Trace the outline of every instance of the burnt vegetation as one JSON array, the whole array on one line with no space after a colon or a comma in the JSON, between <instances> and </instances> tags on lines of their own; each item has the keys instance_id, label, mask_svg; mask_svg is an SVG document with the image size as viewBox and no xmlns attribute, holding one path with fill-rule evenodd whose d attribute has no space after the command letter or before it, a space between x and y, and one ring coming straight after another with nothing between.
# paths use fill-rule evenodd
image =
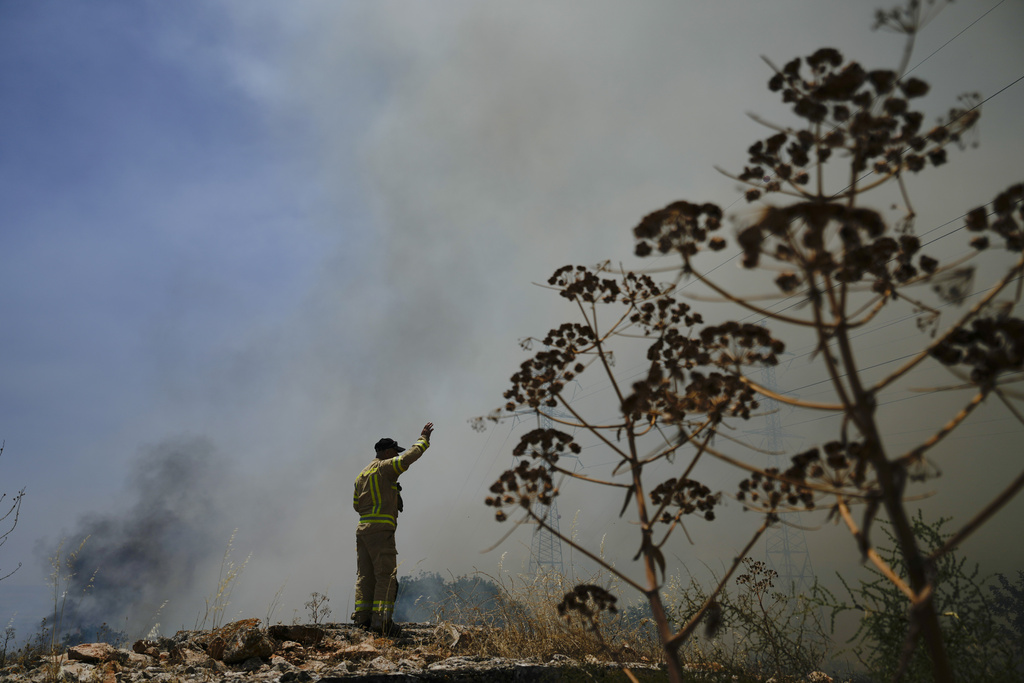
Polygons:
<instances>
[{"instance_id":1,"label":"burnt vegetation","mask_svg":"<svg viewBox=\"0 0 1024 683\"><path fill-rule=\"evenodd\" d=\"M962 256L949 261L927 252L915 230L915 211L904 179L950 162L950 148L964 145L980 116L978 95L966 95L934 125L914 106L930 89L922 80L904 76L913 38L922 23L923 3L911 2L905 8L877 14L877 25L907 34L908 47L902 64L894 70L868 70L829 47L771 69L768 87L801 123L786 127L760 120L772 133L750 145L742 171L723 173L746 187L745 201L763 206L734 230L724 230L724 209L710 202L676 201L643 217L633 230L637 257L674 257L672 269L626 271L609 265L561 267L546 284L574 307L576 319L522 344L532 354L512 377L503 406L488 417L495 422L528 412L537 414L539 427L523 436L513 452L517 462L499 477L486 501L499 521L511 517L547 526L535 503L551 505L562 481L618 489L636 527L645 581L635 580L571 538L560 538L647 597L672 681L681 680L680 647L717 608L717 597L758 539L785 512L825 511L847 531L865 559L899 593L907 617L894 676L899 677L916 651L924 653L934 681L953 681L953 668L934 600L938 564L1024 487L1024 472L1008 475L1004 489L977 503L976 514L939 546L927 549L913 521L906 485L932 476L928 453L989 398L1003 403L1018 421L1024 422L1018 398L1008 385L1019 381L1024 361L1024 321L1018 315L1024 266L1024 183L994 190L991 205L969 208L964 219ZM746 547L685 623L673 624L665 606L666 545L690 518L711 522L723 495L731 496L760 515ZM879 396L912 371L943 366L969 397L927 438L905 452L895 452L879 425ZM766 468L758 453L738 454L725 427L757 415L766 396L786 406L841 415L834 438L790 456L788 467ZM832 384L834 403L813 403L777 392L753 379L761 367L775 365L785 349L784 335L809 334L815 339L814 361ZM857 360L856 334L879 324L882 312L894 306L912 312L922 333L917 351L884 377L870 380ZM619 414L613 421L600 423L576 410L564 389L584 373L599 374L614 392ZM710 324L688 302L681 286L696 279L724 302L745 310L765 325L733 321ZM731 289L705 271L707 252L738 253L742 267L767 279L754 297ZM612 476L603 479L575 471L564 460L582 453L574 434L584 434L620 461ZM695 477L695 467L699 461L719 460L740 472L734 490L718 493ZM613 605L593 586L578 586L559 608L588 618ZM644 345L647 368L642 378L626 386L614 372L614 355L637 343ZM905 209L890 216L865 205L865 194L888 184L898 187ZM874 548L873 522L879 514L885 518L894 544L887 561ZM764 303L793 297L803 302L794 312L777 312Z\"/></svg>"}]
</instances>

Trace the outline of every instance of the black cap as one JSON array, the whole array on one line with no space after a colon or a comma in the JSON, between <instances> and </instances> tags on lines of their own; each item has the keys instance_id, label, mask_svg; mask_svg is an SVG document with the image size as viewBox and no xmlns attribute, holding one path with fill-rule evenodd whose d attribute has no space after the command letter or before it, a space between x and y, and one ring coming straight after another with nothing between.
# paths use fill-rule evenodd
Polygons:
<instances>
[{"instance_id":1,"label":"black cap","mask_svg":"<svg viewBox=\"0 0 1024 683\"><path fill-rule=\"evenodd\" d=\"M403 450L401 448L395 440L390 438L381 438L375 445L375 451L380 452L387 449L394 449L399 451Z\"/></svg>"}]
</instances>

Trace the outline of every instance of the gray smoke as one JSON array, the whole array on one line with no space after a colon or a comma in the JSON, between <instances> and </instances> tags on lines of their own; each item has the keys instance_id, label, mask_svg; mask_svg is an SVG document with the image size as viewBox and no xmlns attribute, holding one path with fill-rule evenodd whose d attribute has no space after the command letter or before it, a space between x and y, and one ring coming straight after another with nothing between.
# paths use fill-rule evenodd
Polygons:
<instances>
[{"instance_id":1,"label":"gray smoke","mask_svg":"<svg viewBox=\"0 0 1024 683\"><path fill-rule=\"evenodd\" d=\"M131 505L102 515L90 514L81 518L75 531L67 537L62 548L62 571L67 577L65 598L57 596L63 605L62 632L92 638L96 629L104 623L114 630L135 630L145 628L162 604L191 584L197 568L224 550L225 535L221 527L226 463L206 437L181 436L167 439L144 450L130 478L125 497Z\"/></svg>"}]
</instances>

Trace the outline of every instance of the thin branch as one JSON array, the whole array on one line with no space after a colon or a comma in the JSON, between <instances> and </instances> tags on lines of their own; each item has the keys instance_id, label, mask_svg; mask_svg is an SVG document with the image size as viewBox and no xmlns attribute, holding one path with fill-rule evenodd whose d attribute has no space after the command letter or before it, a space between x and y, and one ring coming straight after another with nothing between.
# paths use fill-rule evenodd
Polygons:
<instances>
[{"instance_id":1,"label":"thin branch","mask_svg":"<svg viewBox=\"0 0 1024 683\"><path fill-rule=\"evenodd\" d=\"M502 535L500 539L491 546L480 551L481 554L485 554L494 550L504 542L513 533L517 530L519 526L526 523L525 520L529 513L527 510L525 515L519 520L513 523L510 529L506 533Z\"/></svg>"},{"instance_id":2,"label":"thin branch","mask_svg":"<svg viewBox=\"0 0 1024 683\"><path fill-rule=\"evenodd\" d=\"M761 188L758 183L742 179L725 170L715 164L714 169L723 175L731 179L752 187ZM781 194L801 199L808 199L814 196L804 191L799 190L795 192L788 190L780 189L772 191L772 194Z\"/></svg>"},{"instance_id":3,"label":"thin branch","mask_svg":"<svg viewBox=\"0 0 1024 683\"><path fill-rule=\"evenodd\" d=\"M598 352L598 356L603 366L616 395L619 405L623 405L624 397L608 362L607 356L600 342L600 337L597 332L596 319L590 329L594 332L595 338L599 340L596 343ZM580 307L582 310L582 303Z\"/></svg>"},{"instance_id":4,"label":"thin branch","mask_svg":"<svg viewBox=\"0 0 1024 683\"><path fill-rule=\"evenodd\" d=\"M896 460L906 463L918 461L923 454L936 445L963 422L984 399L986 395L986 391L980 391L973 397L971 401L960 410L957 415L948 422L937 432L924 442Z\"/></svg>"},{"instance_id":5,"label":"thin branch","mask_svg":"<svg viewBox=\"0 0 1024 683\"><path fill-rule=\"evenodd\" d=\"M811 482L794 480L781 473L772 474L761 468L750 465L708 446L705 451L713 456L740 469L761 475L768 478L829 495L859 498L870 498L872 494L861 494L817 484Z\"/></svg>"},{"instance_id":6,"label":"thin branch","mask_svg":"<svg viewBox=\"0 0 1024 683\"><path fill-rule=\"evenodd\" d=\"M755 112L747 112L746 115L754 121L759 124L770 129L790 135L794 134L793 128L785 127L772 123ZM772 65L770 61L768 63L775 72L781 74L781 72ZM761 57L767 62L767 58Z\"/></svg>"},{"instance_id":7,"label":"thin branch","mask_svg":"<svg viewBox=\"0 0 1024 683\"><path fill-rule=\"evenodd\" d=\"M614 430L624 428L625 424L621 424L591 425L579 418L580 422L573 422L545 412L541 407L535 409L537 413L553 423L563 425L568 427L584 429L588 428ZM567 404L562 404L567 408Z\"/></svg>"},{"instance_id":8,"label":"thin branch","mask_svg":"<svg viewBox=\"0 0 1024 683\"><path fill-rule=\"evenodd\" d=\"M820 507L811 509L804 507L793 506L789 504L772 506L755 504L747 500L738 501L745 509L759 514L778 513L792 514L805 513L824 509ZM902 502L914 502L928 499L934 496L935 491L901 497ZM804 530L814 530L819 529L821 525L810 527L780 520L789 526ZM852 500L848 503L866 504L862 496L859 500ZM729 494L730 498L737 500L734 495ZM846 497L854 497L847 493Z\"/></svg>"},{"instance_id":9,"label":"thin branch","mask_svg":"<svg viewBox=\"0 0 1024 683\"><path fill-rule=\"evenodd\" d=\"M693 276L712 289L727 301L738 305L759 315L773 320L798 326L812 328L816 326L814 322L772 312L750 304L742 298L731 294L706 277L695 270L690 263L688 257L686 264ZM692 298L696 298L691 295L686 295Z\"/></svg>"},{"instance_id":10,"label":"thin branch","mask_svg":"<svg viewBox=\"0 0 1024 683\"><path fill-rule=\"evenodd\" d=\"M930 344L920 353L901 367L875 385L872 392L876 394L881 390L894 382L930 356L931 352L964 326L970 320L976 316L995 299L998 295L1010 282L1014 276L1019 275L1024 268L1024 257L1002 279L998 284L991 288L990 292L961 317L959 321L953 325L941 336Z\"/></svg>"},{"instance_id":11,"label":"thin branch","mask_svg":"<svg viewBox=\"0 0 1024 683\"><path fill-rule=\"evenodd\" d=\"M889 566L870 545L866 538L857 526L845 502L840 498L837 503L841 516L864 553L887 579L895 585L900 591L904 593L913 604L917 604L921 599Z\"/></svg>"},{"instance_id":12,"label":"thin branch","mask_svg":"<svg viewBox=\"0 0 1024 683\"><path fill-rule=\"evenodd\" d=\"M721 592L732 575L764 532L768 525L767 519L759 528L744 548L734 560L732 565L701 608L697 611L686 625L666 642L664 643L665 647L678 648L693 632L717 595Z\"/></svg>"},{"instance_id":13,"label":"thin branch","mask_svg":"<svg viewBox=\"0 0 1024 683\"><path fill-rule=\"evenodd\" d=\"M928 559L934 561L954 549L990 518L1019 492L1024 485L1024 470L1006 488L959 531L947 540L945 544L931 554Z\"/></svg>"},{"instance_id":14,"label":"thin branch","mask_svg":"<svg viewBox=\"0 0 1024 683\"><path fill-rule=\"evenodd\" d=\"M916 213L914 209L908 193L902 173L898 171L895 175L899 187L908 212L905 216L909 219L915 217Z\"/></svg>"},{"instance_id":15,"label":"thin branch","mask_svg":"<svg viewBox=\"0 0 1024 683\"><path fill-rule=\"evenodd\" d=\"M1011 412L1016 417L1018 421L1024 424L1024 417L1011 403L1000 389L996 388L993 391L997 396Z\"/></svg>"},{"instance_id":16,"label":"thin branch","mask_svg":"<svg viewBox=\"0 0 1024 683\"><path fill-rule=\"evenodd\" d=\"M711 426L711 421L709 418L695 428L693 431L686 435L686 439L673 445L662 431L661 425L655 425L668 447L664 449L656 448L652 454L640 460L637 464L644 465L650 464L673 454L685 445L689 444L702 432L707 428ZM680 432L685 434L682 426L678 426ZM719 433L711 429L712 434ZM617 466L615 472L619 471Z\"/></svg>"},{"instance_id":17,"label":"thin branch","mask_svg":"<svg viewBox=\"0 0 1024 683\"><path fill-rule=\"evenodd\" d=\"M611 487L630 488L630 485L617 482L608 481L595 478L588 477L579 473L573 472L547 462L548 467L555 471L559 472L572 478L593 483Z\"/></svg>"},{"instance_id":18,"label":"thin branch","mask_svg":"<svg viewBox=\"0 0 1024 683\"><path fill-rule=\"evenodd\" d=\"M671 492L665 496L662 502L651 518L656 521L660 518L667 508L675 494L679 492L687 481L689 475L707 448L709 441L713 434L708 434L700 445L699 449L692 460L690 464L677 481ZM667 533L665 539L660 543L656 547L661 547L667 539Z\"/></svg>"},{"instance_id":19,"label":"thin branch","mask_svg":"<svg viewBox=\"0 0 1024 683\"><path fill-rule=\"evenodd\" d=\"M602 432L603 429L607 429L610 427L604 427L591 425L585 421L569 403L569 402L560 395L558 397L564 408L570 412L591 433L596 436L624 460L628 460L629 458L626 453L613 443L606 438Z\"/></svg>"},{"instance_id":20,"label":"thin branch","mask_svg":"<svg viewBox=\"0 0 1024 683\"><path fill-rule=\"evenodd\" d=\"M602 558L593 553L551 527L531 510L527 510L527 515L536 521L536 523L557 537L562 541L567 543L574 549L580 552L640 592L646 594L648 590L618 570L612 565Z\"/></svg>"},{"instance_id":21,"label":"thin branch","mask_svg":"<svg viewBox=\"0 0 1024 683\"><path fill-rule=\"evenodd\" d=\"M817 334L821 353L833 386L840 399L845 419L850 419L853 406L841 381L841 375L829 348L829 340L834 337L825 332L830 329L834 333L838 331L838 327L829 324L824 321L822 314L820 302L814 300L813 305L815 327ZM810 286L817 286L813 281ZM850 367L849 371L853 372L854 368Z\"/></svg>"},{"instance_id":22,"label":"thin branch","mask_svg":"<svg viewBox=\"0 0 1024 683\"><path fill-rule=\"evenodd\" d=\"M741 375L740 380L758 393L782 403L799 407L817 410L836 412L840 412L845 410L845 406L841 404L831 404L815 403L792 398L769 389L746 377Z\"/></svg>"},{"instance_id":23,"label":"thin branch","mask_svg":"<svg viewBox=\"0 0 1024 683\"><path fill-rule=\"evenodd\" d=\"M17 567L13 570L7 574L3 576L0 576L0 581L2 581L10 577L14 574L22 567L22 563L19 562Z\"/></svg>"}]
</instances>

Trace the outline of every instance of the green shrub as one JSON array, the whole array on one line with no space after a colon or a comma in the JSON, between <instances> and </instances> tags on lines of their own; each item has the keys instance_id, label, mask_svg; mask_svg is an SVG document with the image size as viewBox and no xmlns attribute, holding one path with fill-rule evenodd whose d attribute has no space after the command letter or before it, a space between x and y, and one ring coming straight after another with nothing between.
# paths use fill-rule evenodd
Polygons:
<instances>
[{"instance_id":1,"label":"green shrub","mask_svg":"<svg viewBox=\"0 0 1024 683\"><path fill-rule=\"evenodd\" d=\"M684 644L681 654L683 658L697 664L715 664L723 666L734 675L763 679L774 677L776 681L801 680L809 673L822 668L828 656L830 639L821 620L819 607L805 596L793 596L775 589L776 572L762 562L746 556L743 560L744 572L735 578L736 590L721 590L704 619L705 628L702 638L694 638ZM671 599L670 618L674 629L692 620L709 597L701 583L691 576L686 586L677 578L666 593Z\"/></svg>"},{"instance_id":2,"label":"green shrub","mask_svg":"<svg viewBox=\"0 0 1024 683\"><path fill-rule=\"evenodd\" d=\"M943 639L955 680L965 682L1021 681L1024 656L1019 631L1015 632L1005 620L1009 613L1008 602L998 600L1009 593L988 585L989 591L984 590L989 581L979 575L979 565L970 566L967 559L953 551L941 556L930 568L935 576L934 602L940 621ZM849 640L852 644L850 650L871 675L883 680L892 680L900 669L908 644L911 618L906 597L872 565L867 566L872 578L859 580L852 586L843 576L839 576L847 595L842 601L821 586L815 588L817 599L830 613L834 633L837 616L848 612L861 614L856 633ZM951 535L942 531L949 517L926 523L920 511L912 519L913 530L926 554L940 548ZM931 679L932 665L926 648L915 648L910 656L904 680L926 681ZM906 576L906 569L889 524L882 522L881 527L890 544L878 546L879 555L900 575ZM994 592L996 599L988 597Z\"/></svg>"}]
</instances>

